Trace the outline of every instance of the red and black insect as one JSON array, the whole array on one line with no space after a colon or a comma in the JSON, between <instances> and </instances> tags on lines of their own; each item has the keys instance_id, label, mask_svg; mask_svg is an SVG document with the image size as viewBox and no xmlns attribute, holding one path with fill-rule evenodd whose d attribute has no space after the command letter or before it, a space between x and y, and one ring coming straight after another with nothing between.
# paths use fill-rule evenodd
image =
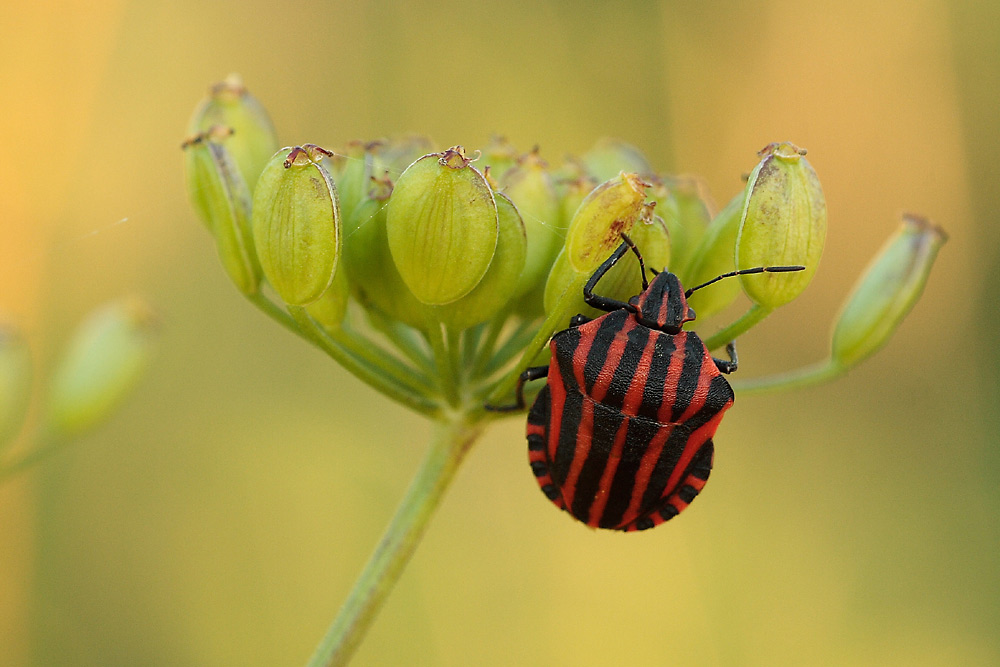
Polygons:
<instances>
[{"instance_id":1,"label":"red and black insect","mask_svg":"<svg viewBox=\"0 0 1000 667\"><path fill-rule=\"evenodd\" d=\"M713 466L713 437L724 414L734 401L733 390L722 374L736 371L738 360L733 342L726 347L730 360L715 359L695 332L681 330L684 323L696 319L686 300L692 292L727 277L748 273L798 271L802 266L759 267L725 274L685 292L676 275L663 270L648 284L641 255L630 239L622 234L623 244L598 268L582 289L586 304L608 313L592 320L577 314L568 327L552 336L550 365L528 368L518 380L516 406L490 409L513 410L525 408L523 388L526 381L548 377L528 414L527 435L530 465L544 494L559 507L591 527L631 531L648 529L675 517L691 503L705 485ZM631 249L638 258L644 290L627 303L592 293L598 282Z\"/></svg>"}]
</instances>

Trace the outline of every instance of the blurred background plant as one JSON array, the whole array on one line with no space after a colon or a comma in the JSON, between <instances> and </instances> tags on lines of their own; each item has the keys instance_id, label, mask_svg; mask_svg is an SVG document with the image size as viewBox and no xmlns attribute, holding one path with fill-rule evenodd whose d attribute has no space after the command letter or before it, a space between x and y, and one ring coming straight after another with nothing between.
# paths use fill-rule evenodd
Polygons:
<instances>
[{"instance_id":1,"label":"blurred background plant","mask_svg":"<svg viewBox=\"0 0 1000 667\"><path fill-rule=\"evenodd\" d=\"M28 343L17 329L10 325L0 328L0 483L60 451L110 418L144 373L151 357L157 332L156 318L151 308L142 300L134 297L110 303L96 310L77 328L52 373L46 386L38 419L25 427L32 396L32 357Z\"/></svg>"},{"instance_id":2,"label":"blurred background plant","mask_svg":"<svg viewBox=\"0 0 1000 667\"><path fill-rule=\"evenodd\" d=\"M96 290L128 288L150 293L171 321L151 383L85 449L76 448L0 488L3 659L9 662L135 664L296 664L308 654L389 516L423 451L430 429L350 379L238 302L189 211L177 173L176 134L204 82L237 67L267 102L285 141L338 146L348 139L419 130L468 146L486 146L492 131L504 131L516 145L583 154L596 136L619 135L669 171L697 172L724 202L743 187L733 176L751 166L748 151L773 138L793 137L819 161L832 220L823 265L803 299L782 308L741 341L745 378L823 358L827 329L849 282L888 234L903 207L946 221L952 240L926 295L889 347L842 381L813 391L743 402L722 427L713 492L699 500L698 517L635 539L598 539L541 503L523 460L523 426L513 419L491 430L467 461L425 542L357 657L361 664L424 662L659 662L664 654L697 663L775 664L823 654L829 663L995 663L997 496L995 361L940 346L941 312L949 312L948 332L985 354L995 336L991 300L998 238L990 222L997 194L988 186L999 154L992 111L997 70L996 9L987 3L849 4L817 8L781 1L743 10L667 3L603 6L560 3L504 6L298 3L293 7L173 4L12 7L4 11L6 100L2 130L16 159L0 161L7 242L1 247L4 305L41 342L77 319ZM42 135L73 168L34 179L24 167ZM500 25L516 49L474 48L455 58L453 35L493 35ZM323 56L285 40L275 67L275 35L312 35L324 26ZM672 632L651 642L641 626L667 612ZM698 331L712 333L720 323L701 320ZM34 304L56 303L43 317Z\"/></svg>"}]
</instances>

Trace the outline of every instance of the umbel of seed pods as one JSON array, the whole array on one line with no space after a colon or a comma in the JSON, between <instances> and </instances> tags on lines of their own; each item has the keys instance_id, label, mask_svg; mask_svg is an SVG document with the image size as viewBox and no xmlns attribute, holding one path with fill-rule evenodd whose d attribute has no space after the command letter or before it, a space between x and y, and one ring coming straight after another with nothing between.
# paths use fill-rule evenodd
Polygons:
<instances>
[{"instance_id":1,"label":"umbel of seed pods","mask_svg":"<svg viewBox=\"0 0 1000 667\"><path fill-rule=\"evenodd\" d=\"M434 419L478 422L500 416L486 406L522 409L533 399L528 418L529 461L542 490L552 502L589 526L633 531L657 525L681 512L702 489L711 469L716 428L735 395L723 374L736 370L735 339L776 308L801 295L818 268L826 234L827 212L818 178L802 150L787 142L766 145L743 190L716 212L697 179L656 174L637 148L604 140L582 157L551 167L536 150L521 154L501 139L474 153L457 146L439 151L423 136L353 143L336 150L305 143L280 149L270 119L235 77L214 88L192 118L185 150L189 192L194 206L215 239L223 267L244 295L271 317L314 344L384 395ZM944 235L936 226L911 216L859 283L837 323L829 361L794 377L800 385L839 374L884 344L919 296ZM703 318L723 313L743 292L750 305L746 314L703 340L689 328L696 312ZM716 359L710 351L727 347L729 359Z\"/></svg>"}]
</instances>

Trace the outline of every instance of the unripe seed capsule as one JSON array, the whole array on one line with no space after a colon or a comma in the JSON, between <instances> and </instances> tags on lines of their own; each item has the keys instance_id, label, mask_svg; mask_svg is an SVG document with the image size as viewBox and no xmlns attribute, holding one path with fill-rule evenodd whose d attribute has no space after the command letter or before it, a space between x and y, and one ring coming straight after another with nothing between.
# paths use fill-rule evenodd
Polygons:
<instances>
[{"instance_id":1,"label":"unripe seed capsule","mask_svg":"<svg viewBox=\"0 0 1000 667\"><path fill-rule=\"evenodd\" d=\"M749 177L736 251L736 267L741 270L760 266L803 265L805 270L792 273L764 273L739 276L743 289L751 300L765 308L772 309L791 301L804 290L817 270L825 242L827 222L827 209L818 177L804 156L806 151L788 143L773 143L760 152L762 158Z\"/></svg>"},{"instance_id":2,"label":"unripe seed capsule","mask_svg":"<svg viewBox=\"0 0 1000 667\"><path fill-rule=\"evenodd\" d=\"M597 141L593 147L585 154L582 159L589 174L599 181L603 181L613 178L621 172L633 172L645 177L653 176L653 169L644 154L636 147L618 139L604 138Z\"/></svg>"},{"instance_id":3,"label":"unripe seed capsule","mask_svg":"<svg viewBox=\"0 0 1000 667\"><path fill-rule=\"evenodd\" d=\"M621 243L621 234L629 232L642 211L647 185L636 173L621 173L616 177L604 182L592 191L579 206L570 224L565 244L567 260L574 271L590 275Z\"/></svg>"},{"instance_id":4,"label":"unripe seed capsule","mask_svg":"<svg viewBox=\"0 0 1000 667\"><path fill-rule=\"evenodd\" d=\"M97 310L77 329L54 373L49 396L47 417L49 430L57 436L72 437L95 426L107 418L133 388L145 370L151 357L158 319L146 303L137 299L127 299L112 303Z\"/></svg>"},{"instance_id":5,"label":"unripe seed capsule","mask_svg":"<svg viewBox=\"0 0 1000 667\"><path fill-rule=\"evenodd\" d=\"M460 145L443 152L426 155L410 165L398 179L388 206L386 224L387 240L393 260L404 282L418 300L428 305L442 305L453 302L471 292L486 274L495 253L498 239L498 216L491 188L481 173L472 166Z\"/></svg>"},{"instance_id":6,"label":"unripe seed capsule","mask_svg":"<svg viewBox=\"0 0 1000 667\"><path fill-rule=\"evenodd\" d=\"M523 157L517 166L506 173L504 193L513 201L522 215L527 236L527 254L517 286L517 294L535 293L536 311L541 309L541 295L547 274L562 244L563 231L560 227L561 218L558 198L545 161L533 152Z\"/></svg>"},{"instance_id":7,"label":"unripe seed capsule","mask_svg":"<svg viewBox=\"0 0 1000 667\"><path fill-rule=\"evenodd\" d=\"M505 194L494 193L499 218L499 238L493 261L485 276L469 294L455 302L435 308L437 319L453 329L460 330L488 320L496 314L512 298L518 276L522 274L527 250L527 241L525 226L517 209Z\"/></svg>"},{"instance_id":8,"label":"unripe seed capsule","mask_svg":"<svg viewBox=\"0 0 1000 667\"><path fill-rule=\"evenodd\" d=\"M730 201L711 221L682 278L683 284L693 286L701 284L735 269L735 247L746 193L741 192ZM699 319L704 319L723 310L736 299L740 291L740 284L734 280L722 280L706 289L697 291L688 298L688 302L698 315Z\"/></svg>"},{"instance_id":9,"label":"unripe seed capsule","mask_svg":"<svg viewBox=\"0 0 1000 667\"><path fill-rule=\"evenodd\" d=\"M227 147L232 134L229 128L215 126L209 130L193 137L184 143L186 174L188 193L194 208L215 238L220 260L234 284L246 295L258 292L261 271L254 246L250 225L251 211L250 194Z\"/></svg>"},{"instance_id":10,"label":"unripe seed capsule","mask_svg":"<svg viewBox=\"0 0 1000 667\"><path fill-rule=\"evenodd\" d=\"M227 146L249 191L253 192L262 169L279 146L274 127L264 107L248 92L239 76L234 74L211 88L209 95L196 109L189 124L188 131L191 135L200 134L217 125L232 128L234 136Z\"/></svg>"},{"instance_id":11,"label":"unripe seed capsule","mask_svg":"<svg viewBox=\"0 0 1000 667\"><path fill-rule=\"evenodd\" d=\"M711 219L708 206L705 201L705 186L695 178L690 176L664 176L655 180L651 190L652 197L657 203L657 212L665 221L670 233L672 249L672 262L670 270L683 279ZM695 284L687 280L686 284Z\"/></svg>"},{"instance_id":12,"label":"unripe seed capsule","mask_svg":"<svg viewBox=\"0 0 1000 667\"><path fill-rule=\"evenodd\" d=\"M341 220L336 188L322 161L330 152L312 144L283 149L273 156L261 175L253 205L253 226L254 240L264 275L281 298L289 305L307 305L320 297L333 281L340 255L341 235Z\"/></svg>"},{"instance_id":13,"label":"unripe seed capsule","mask_svg":"<svg viewBox=\"0 0 1000 667\"><path fill-rule=\"evenodd\" d=\"M846 368L856 364L872 354L884 345L920 297L939 249L947 241L947 236L941 228L922 218L912 215L905 215L900 229L886 243L859 280L837 319L832 339L832 357L839 366Z\"/></svg>"}]
</instances>

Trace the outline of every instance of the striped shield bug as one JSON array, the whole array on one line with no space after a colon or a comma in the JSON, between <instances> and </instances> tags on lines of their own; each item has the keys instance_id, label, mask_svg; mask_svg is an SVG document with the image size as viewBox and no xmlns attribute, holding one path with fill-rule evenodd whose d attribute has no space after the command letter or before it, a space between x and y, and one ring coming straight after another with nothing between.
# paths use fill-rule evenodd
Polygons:
<instances>
[{"instance_id":1,"label":"striped shield bug","mask_svg":"<svg viewBox=\"0 0 1000 667\"><path fill-rule=\"evenodd\" d=\"M696 333L681 328L696 315L686 302L691 293L724 278L751 273L801 271L803 266L760 267L727 273L685 291L676 275L663 270L648 283L641 253L625 234L621 245L592 275L582 290L586 304L607 313L593 320L578 314L571 320L570 327L552 336L550 365L528 368L518 379L516 405L488 408L499 411L524 409L524 382L547 377L528 414L527 431L530 465L543 492L551 502L588 526L627 531L645 530L665 522L683 511L701 491L711 472L714 452L713 437L724 414L734 401L734 392L723 375L736 371L738 362L734 342L727 345L728 360L714 358ZM626 303L593 293L598 281L631 250L637 256L644 290Z\"/></svg>"}]
</instances>

